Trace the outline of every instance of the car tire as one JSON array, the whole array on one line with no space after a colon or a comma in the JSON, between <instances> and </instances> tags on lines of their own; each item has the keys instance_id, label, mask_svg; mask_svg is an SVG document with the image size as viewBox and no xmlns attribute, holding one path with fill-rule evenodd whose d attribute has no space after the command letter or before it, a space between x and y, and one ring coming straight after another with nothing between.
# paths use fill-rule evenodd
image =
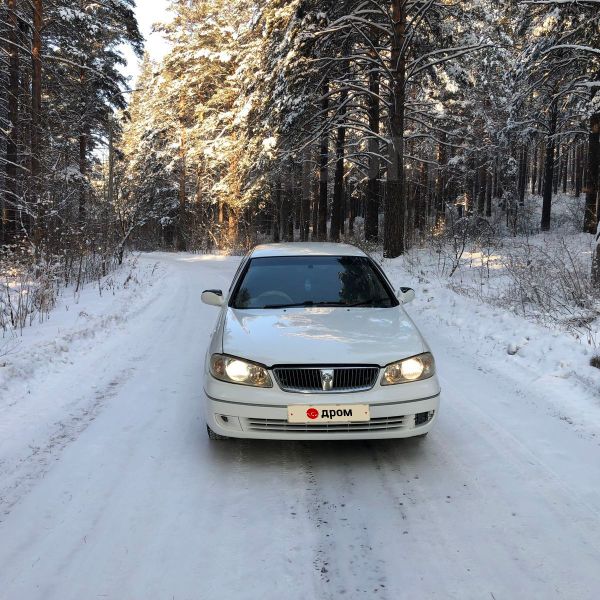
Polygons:
<instances>
[{"instance_id":1,"label":"car tire","mask_svg":"<svg viewBox=\"0 0 600 600\"><path fill-rule=\"evenodd\" d=\"M225 440L230 439L225 436L215 433L207 424L207 432L209 439L214 440Z\"/></svg>"}]
</instances>

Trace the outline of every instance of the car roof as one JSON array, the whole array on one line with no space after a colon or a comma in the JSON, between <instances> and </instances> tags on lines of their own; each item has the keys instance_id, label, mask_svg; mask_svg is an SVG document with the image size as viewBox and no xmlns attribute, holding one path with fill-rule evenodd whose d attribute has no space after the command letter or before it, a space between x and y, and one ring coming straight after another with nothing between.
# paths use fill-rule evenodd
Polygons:
<instances>
[{"instance_id":1,"label":"car roof","mask_svg":"<svg viewBox=\"0 0 600 600\"><path fill-rule=\"evenodd\" d=\"M329 243L306 243L282 243L264 244L256 246L248 255L252 258L300 256L367 256L364 252L358 248L349 244Z\"/></svg>"}]
</instances>

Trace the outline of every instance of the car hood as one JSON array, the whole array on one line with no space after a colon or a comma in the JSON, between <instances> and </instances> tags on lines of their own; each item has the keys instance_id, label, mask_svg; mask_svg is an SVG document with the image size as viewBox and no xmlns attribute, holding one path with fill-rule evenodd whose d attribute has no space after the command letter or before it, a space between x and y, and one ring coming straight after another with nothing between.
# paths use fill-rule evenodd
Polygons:
<instances>
[{"instance_id":1,"label":"car hood","mask_svg":"<svg viewBox=\"0 0 600 600\"><path fill-rule=\"evenodd\" d=\"M222 344L224 353L270 366L282 364L375 364L383 366L400 359L419 354L427 350L426 344L415 325L401 307L385 308L321 308L314 307L271 310L240 310L228 308L223 324Z\"/></svg>"}]
</instances>

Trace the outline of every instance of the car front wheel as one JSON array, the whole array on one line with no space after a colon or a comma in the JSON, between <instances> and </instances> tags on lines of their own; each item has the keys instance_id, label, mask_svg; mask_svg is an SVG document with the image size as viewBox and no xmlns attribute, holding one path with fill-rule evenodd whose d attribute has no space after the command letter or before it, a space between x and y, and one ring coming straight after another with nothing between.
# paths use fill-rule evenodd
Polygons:
<instances>
[{"instance_id":1,"label":"car front wheel","mask_svg":"<svg viewBox=\"0 0 600 600\"><path fill-rule=\"evenodd\" d=\"M207 424L207 431L208 437L212 440L227 440L228 438L219 434L215 433Z\"/></svg>"}]
</instances>

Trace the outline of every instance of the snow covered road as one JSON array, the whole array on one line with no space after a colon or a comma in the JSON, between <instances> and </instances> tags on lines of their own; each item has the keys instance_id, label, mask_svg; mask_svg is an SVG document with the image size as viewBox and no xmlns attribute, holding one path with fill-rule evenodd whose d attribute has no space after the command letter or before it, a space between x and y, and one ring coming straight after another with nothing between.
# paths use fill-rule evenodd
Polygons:
<instances>
[{"instance_id":1,"label":"snow covered road","mask_svg":"<svg viewBox=\"0 0 600 600\"><path fill-rule=\"evenodd\" d=\"M203 288L227 288L238 262L235 258L150 254L139 259L142 268L156 270L154 284L129 297L126 318L108 320L100 333L71 339L66 362L52 362L24 384L11 382L0 388L0 599L5 600L146 600L367 598L542 599L593 600L600 595L600 433L594 425L574 427L577 416L552 412L565 386L542 386L517 371L513 379L497 369L451 328L442 326L421 303L410 311L435 351L443 389L443 403L437 427L426 441L291 443L244 441L209 442L205 434L200 402L203 355L218 312L199 303Z\"/></svg>"}]
</instances>

